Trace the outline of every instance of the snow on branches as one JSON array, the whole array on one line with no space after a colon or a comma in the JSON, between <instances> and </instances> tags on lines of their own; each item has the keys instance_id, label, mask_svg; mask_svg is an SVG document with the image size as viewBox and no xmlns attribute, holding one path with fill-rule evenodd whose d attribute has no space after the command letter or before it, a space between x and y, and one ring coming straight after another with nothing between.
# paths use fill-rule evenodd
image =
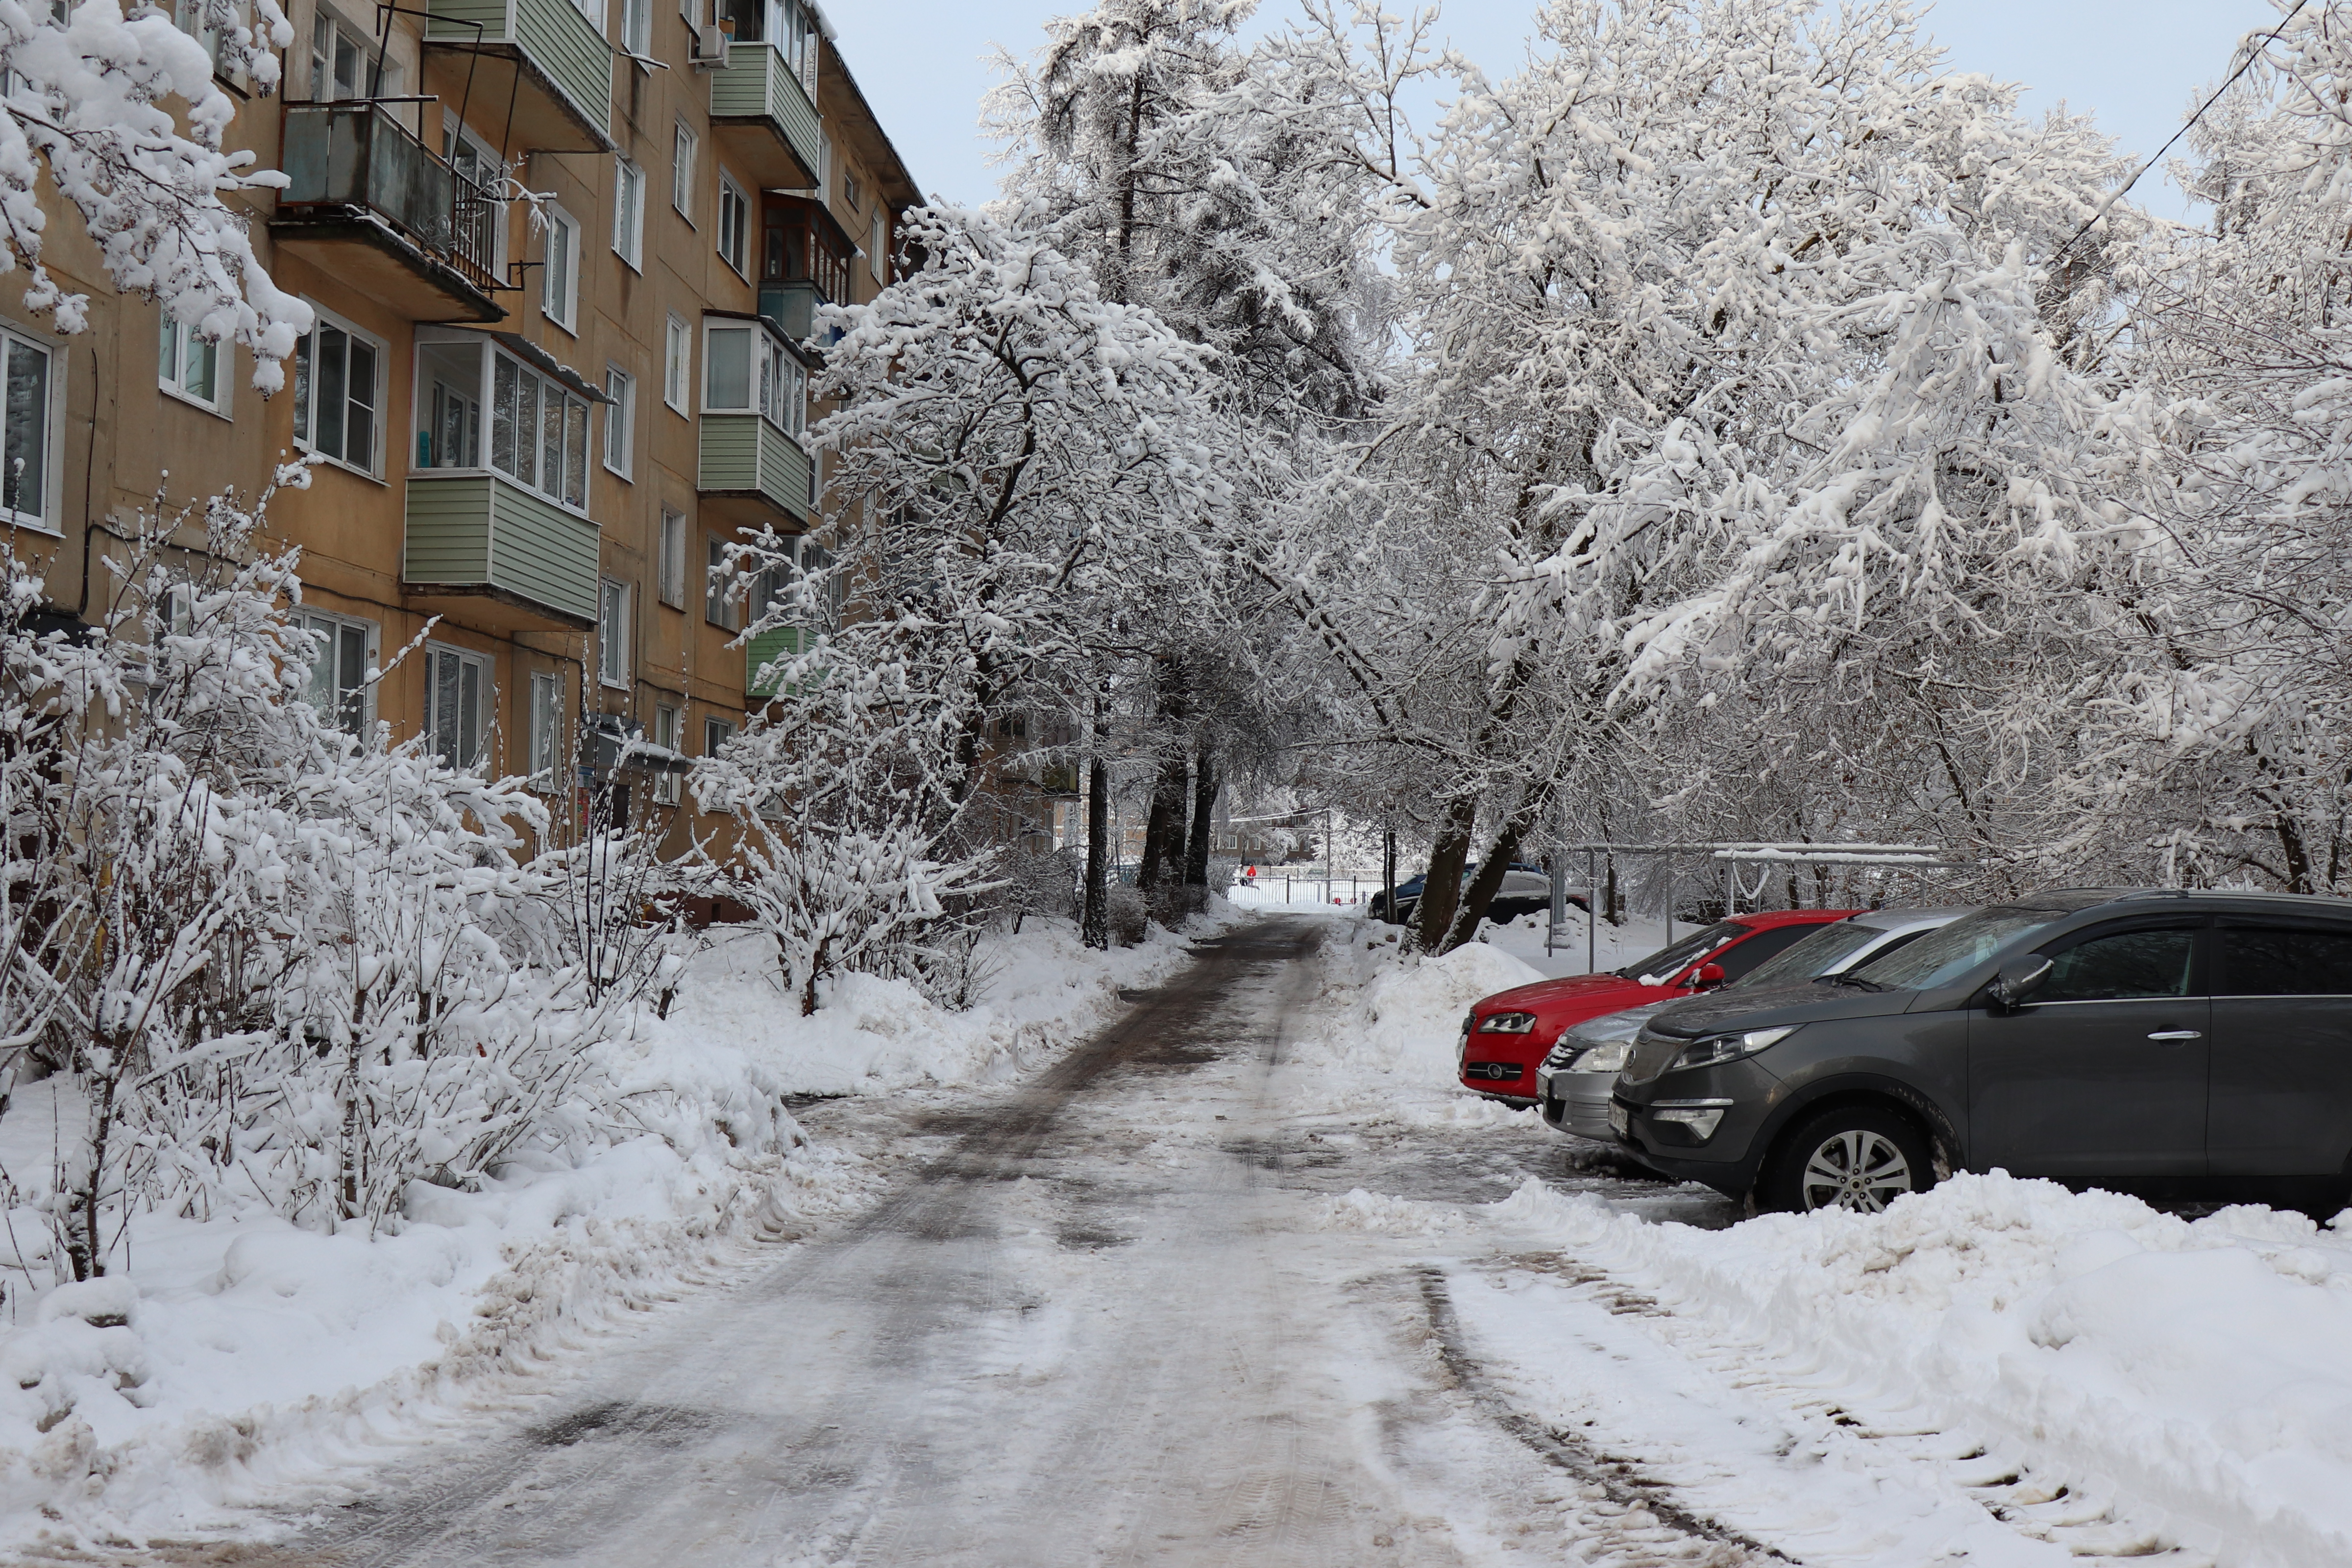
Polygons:
<instances>
[{"instance_id":1,"label":"snow on branches","mask_svg":"<svg viewBox=\"0 0 2352 1568\"><path fill-rule=\"evenodd\" d=\"M43 262L50 214L43 205L43 178L82 220L115 287L152 297L173 316L208 341L234 341L253 351L256 386L272 393L283 384L282 363L311 321L308 306L276 287L251 248L250 214L232 196L283 187L282 174L254 169L252 153L223 149L237 102L215 73L234 77L264 95L278 85L277 51L292 44L293 31L275 0L251 0L251 15L236 0L182 0L192 30L183 30L169 9L91 0L68 9L25 0L0 0L0 272L23 266L30 275L25 303L70 333L87 325L86 299L61 288Z\"/></svg>"}]
</instances>

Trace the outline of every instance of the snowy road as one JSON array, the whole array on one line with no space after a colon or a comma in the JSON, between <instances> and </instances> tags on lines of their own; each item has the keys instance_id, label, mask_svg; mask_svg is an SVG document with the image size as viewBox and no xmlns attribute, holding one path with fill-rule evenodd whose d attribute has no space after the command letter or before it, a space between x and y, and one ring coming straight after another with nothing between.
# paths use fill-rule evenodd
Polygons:
<instances>
[{"instance_id":1,"label":"snowy road","mask_svg":"<svg viewBox=\"0 0 2352 1568\"><path fill-rule=\"evenodd\" d=\"M1893 1437L1717 1343L1498 1221L1446 1218L1507 1197L1530 1171L1653 1214L1721 1224L1719 1199L1566 1169L1559 1142L1531 1127L1472 1138L1425 1129L1363 1138L1335 1128L1284 1042L1305 984L1302 923L1271 921L1206 946L1193 969L1062 1062L1021 1087L898 1131L913 1152L941 1145L920 1176L851 1226L673 1309L646 1333L612 1342L567 1391L505 1427L484 1416L273 1547L217 1544L173 1561L321 1564L817 1565L1663 1563L2058 1563L2067 1545L1995 1517L2017 1468L1934 1434ZM867 1100L819 1106L866 1137L897 1110ZM2078 1497L2075 1510L2110 1535L2120 1526Z\"/></svg>"}]
</instances>

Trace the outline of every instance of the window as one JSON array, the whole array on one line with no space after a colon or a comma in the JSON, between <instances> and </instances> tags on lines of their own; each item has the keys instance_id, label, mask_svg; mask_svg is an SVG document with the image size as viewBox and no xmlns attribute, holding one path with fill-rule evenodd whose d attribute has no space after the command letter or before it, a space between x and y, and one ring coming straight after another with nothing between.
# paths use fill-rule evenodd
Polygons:
<instances>
[{"instance_id":1,"label":"window","mask_svg":"<svg viewBox=\"0 0 2352 1568\"><path fill-rule=\"evenodd\" d=\"M779 39L785 50L786 60L799 79L813 103L817 95L817 76L820 38L813 16L805 6L783 0L783 26Z\"/></svg>"},{"instance_id":2,"label":"window","mask_svg":"<svg viewBox=\"0 0 2352 1568\"><path fill-rule=\"evenodd\" d=\"M380 342L320 310L313 331L296 344L293 418L298 445L372 477L379 468L383 346Z\"/></svg>"},{"instance_id":3,"label":"window","mask_svg":"<svg viewBox=\"0 0 2352 1568\"><path fill-rule=\"evenodd\" d=\"M650 0L621 0L620 45L628 53L641 58L648 56L650 47Z\"/></svg>"},{"instance_id":4,"label":"window","mask_svg":"<svg viewBox=\"0 0 2352 1568\"><path fill-rule=\"evenodd\" d=\"M672 204L675 210L691 224L694 216L694 189L698 138L696 132L682 121L675 125L672 177Z\"/></svg>"},{"instance_id":5,"label":"window","mask_svg":"<svg viewBox=\"0 0 2352 1568\"><path fill-rule=\"evenodd\" d=\"M1791 924L1761 931L1720 952L1715 960L1725 971L1726 984L1742 980L1769 959L1795 945L1818 928L1810 925Z\"/></svg>"},{"instance_id":6,"label":"window","mask_svg":"<svg viewBox=\"0 0 2352 1568\"><path fill-rule=\"evenodd\" d=\"M173 6L174 22L179 29L200 43L212 61L216 74L220 69L220 37L216 30L205 25L201 0L175 0ZM249 15L246 6L241 4L232 7L242 21L249 21Z\"/></svg>"},{"instance_id":7,"label":"window","mask_svg":"<svg viewBox=\"0 0 2352 1568\"><path fill-rule=\"evenodd\" d=\"M704 729L704 756L717 756L734 732L734 726L730 722L715 719L706 719Z\"/></svg>"},{"instance_id":8,"label":"window","mask_svg":"<svg viewBox=\"0 0 2352 1568\"><path fill-rule=\"evenodd\" d=\"M416 467L421 469L488 468L572 509L585 510L588 496L590 402L583 387L558 380L469 332L421 326L418 332Z\"/></svg>"},{"instance_id":9,"label":"window","mask_svg":"<svg viewBox=\"0 0 2352 1568\"><path fill-rule=\"evenodd\" d=\"M745 273L746 232L749 225L749 203L743 192L730 176L722 172L719 181L718 245L719 255L739 274Z\"/></svg>"},{"instance_id":10,"label":"window","mask_svg":"<svg viewBox=\"0 0 2352 1568\"><path fill-rule=\"evenodd\" d=\"M611 400L604 413L604 462L606 468L625 479L632 474L635 377L625 372L608 365L604 390Z\"/></svg>"},{"instance_id":11,"label":"window","mask_svg":"<svg viewBox=\"0 0 2352 1568\"><path fill-rule=\"evenodd\" d=\"M859 182L854 174L845 170L843 181L843 200L847 208L853 215L860 209L862 193Z\"/></svg>"},{"instance_id":12,"label":"window","mask_svg":"<svg viewBox=\"0 0 2352 1568\"><path fill-rule=\"evenodd\" d=\"M205 342L166 312L161 315L159 351L159 385L178 396L218 412L224 401L225 385L217 373L218 350L216 344Z\"/></svg>"},{"instance_id":13,"label":"window","mask_svg":"<svg viewBox=\"0 0 2352 1568\"><path fill-rule=\"evenodd\" d=\"M312 100L326 101L392 95L398 93L398 67L383 64L365 30L349 26L320 8L314 19L310 53L310 89Z\"/></svg>"},{"instance_id":14,"label":"window","mask_svg":"<svg viewBox=\"0 0 2352 1568\"><path fill-rule=\"evenodd\" d=\"M480 764L491 684L490 663L484 656L437 644L427 644L425 729L428 750L446 766L457 770L469 770Z\"/></svg>"},{"instance_id":15,"label":"window","mask_svg":"<svg viewBox=\"0 0 2352 1568\"><path fill-rule=\"evenodd\" d=\"M2026 999L2032 1004L2175 997L2189 995L2190 964L2196 936L2194 928L2172 928L2098 934L2054 956L2049 978Z\"/></svg>"},{"instance_id":16,"label":"window","mask_svg":"<svg viewBox=\"0 0 2352 1568\"><path fill-rule=\"evenodd\" d=\"M655 708L654 742L674 752L681 750L681 712L677 707L660 703ZM653 788L654 800L658 804L676 805L679 798L679 775L667 767L656 773Z\"/></svg>"},{"instance_id":17,"label":"window","mask_svg":"<svg viewBox=\"0 0 2352 1568\"><path fill-rule=\"evenodd\" d=\"M567 214L550 208L544 235L542 309L547 317L567 331L572 331L576 303L578 246L578 225Z\"/></svg>"},{"instance_id":18,"label":"window","mask_svg":"<svg viewBox=\"0 0 2352 1568\"><path fill-rule=\"evenodd\" d=\"M820 200L831 185L833 162L833 146L829 135L820 132L818 140L817 192Z\"/></svg>"},{"instance_id":19,"label":"window","mask_svg":"<svg viewBox=\"0 0 2352 1568\"><path fill-rule=\"evenodd\" d=\"M639 166L625 159L615 159L614 250L632 268L641 269L644 174Z\"/></svg>"},{"instance_id":20,"label":"window","mask_svg":"<svg viewBox=\"0 0 2352 1568\"><path fill-rule=\"evenodd\" d=\"M56 531L50 497L55 406L50 353L47 349L12 333L0 333L0 348L5 348L5 399L0 401L0 513L13 523Z\"/></svg>"},{"instance_id":21,"label":"window","mask_svg":"<svg viewBox=\"0 0 2352 1568\"><path fill-rule=\"evenodd\" d=\"M600 587L598 633L598 675L603 685L625 689L628 682L628 609L629 591L626 584L611 579L603 579Z\"/></svg>"},{"instance_id":22,"label":"window","mask_svg":"<svg viewBox=\"0 0 2352 1568\"><path fill-rule=\"evenodd\" d=\"M325 721L355 736L363 732L369 719L370 675L374 628L367 623L314 613L303 613L295 623L314 637L314 649L306 695Z\"/></svg>"},{"instance_id":23,"label":"window","mask_svg":"<svg viewBox=\"0 0 2352 1568\"><path fill-rule=\"evenodd\" d=\"M529 771L533 786L546 791L561 788L562 781L557 773L561 765L562 704L559 677L550 672L531 676L529 722Z\"/></svg>"},{"instance_id":24,"label":"window","mask_svg":"<svg viewBox=\"0 0 2352 1568\"><path fill-rule=\"evenodd\" d=\"M665 510L661 516L659 542L658 585L661 603L682 609L686 606L686 520L680 512Z\"/></svg>"},{"instance_id":25,"label":"window","mask_svg":"<svg viewBox=\"0 0 2352 1568\"><path fill-rule=\"evenodd\" d=\"M458 178L452 225L462 231L459 247L469 254L485 258L494 272L502 274L506 233L506 207L498 198L509 176L503 160L470 131L457 124L456 114L444 114L443 154Z\"/></svg>"},{"instance_id":26,"label":"window","mask_svg":"<svg viewBox=\"0 0 2352 1568\"><path fill-rule=\"evenodd\" d=\"M869 272L877 284L887 284L889 280L887 244L887 215L878 205L871 218L867 258Z\"/></svg>"},{"instance_id":27,"label":"window","mask_svg":"<svg viewBox=\"0 0 2352 1568\"><path fill-rule=\"evenodd\" d=\"M2352 931L2340 928L2223 928L2221 936L2222 971L2216 992L2227 995L2352 995Z\"/></svg>"},{"instance_id":28,"label":"window","mask_svg":"<svg viewBox=\"0 0 2352 1568\"><path fill-rule=\"evenodd\" d=\"M727 564L725 542L717 534L707 538L706 622L731 632L741 630L741 599L735 590L734 574Z\"/></svg>"},{"instance_id":29,"label":"window","mask_svg":"<svg viewBox=\"0 0 2352 1568\"><path fill-rule=\"evenodd\" d=\"M761 324L721 319L709 323L706 333L704 409L711 411L757 412L786 432L798 436L805 424L806 372L780 339Z\"/></svg>"},{"instance_id":30,"label":"window","mask_svg":"<svg viewBox=\"0 0 2352 1568\"><path fill-rule=\"evenodd\" d=\"M667 405L682 415L689 413L690 334L687 322L673 313L667 319L665 342L664 399Z\"/></svg>"}]
</instances>

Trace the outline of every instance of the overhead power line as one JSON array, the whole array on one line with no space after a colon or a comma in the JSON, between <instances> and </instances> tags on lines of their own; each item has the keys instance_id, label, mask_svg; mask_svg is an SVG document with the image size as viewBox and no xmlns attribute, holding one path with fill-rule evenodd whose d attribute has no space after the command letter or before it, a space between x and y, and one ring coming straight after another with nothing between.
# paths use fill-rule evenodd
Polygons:
<instances>
[{"instance_id":1,"label":"overhead power line","mask_svg":"<svg viewBox=\"0 0 2352 1568\"><path fill-rule=\"evenodd\" d=\"M2113 205L2130 190L2200 120L2255 63L2264 47L2276 41L2310 1L2298 0L2294 6L2269 34L2262 45L2246 48L2243 59L2224 81L2147 161L2144 162L2132 176L2102 201L2094 215L2051 257L2049 266L2053 267L2090 230L2105 218Z\"/></svg>"}]
</instances>

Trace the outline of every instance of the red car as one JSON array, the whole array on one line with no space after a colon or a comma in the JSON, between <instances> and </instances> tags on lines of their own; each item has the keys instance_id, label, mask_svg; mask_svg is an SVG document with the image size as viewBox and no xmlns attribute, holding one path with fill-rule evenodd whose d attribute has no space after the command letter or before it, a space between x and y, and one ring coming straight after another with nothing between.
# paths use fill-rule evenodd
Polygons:
<instances>
[{"instance_id":1,"label":"red car","mask_svg":"<svg viewBox=\"0 0 2352 1568\"><path fill-rule=\"evenodd\" d=\"M1536 1069L1563 1030L1588 1019L1654 1002L1692 994L1743 977L1822 924L1841 921L1858 911L1851 910L1800 910L1740 915L1699 931L1617 972L1548 980L1489 995L1475 1004L1464 1023L1456 1063L1463 1086L1517 1106L1533 1105Z\"/></svg>"}]
</instances>

